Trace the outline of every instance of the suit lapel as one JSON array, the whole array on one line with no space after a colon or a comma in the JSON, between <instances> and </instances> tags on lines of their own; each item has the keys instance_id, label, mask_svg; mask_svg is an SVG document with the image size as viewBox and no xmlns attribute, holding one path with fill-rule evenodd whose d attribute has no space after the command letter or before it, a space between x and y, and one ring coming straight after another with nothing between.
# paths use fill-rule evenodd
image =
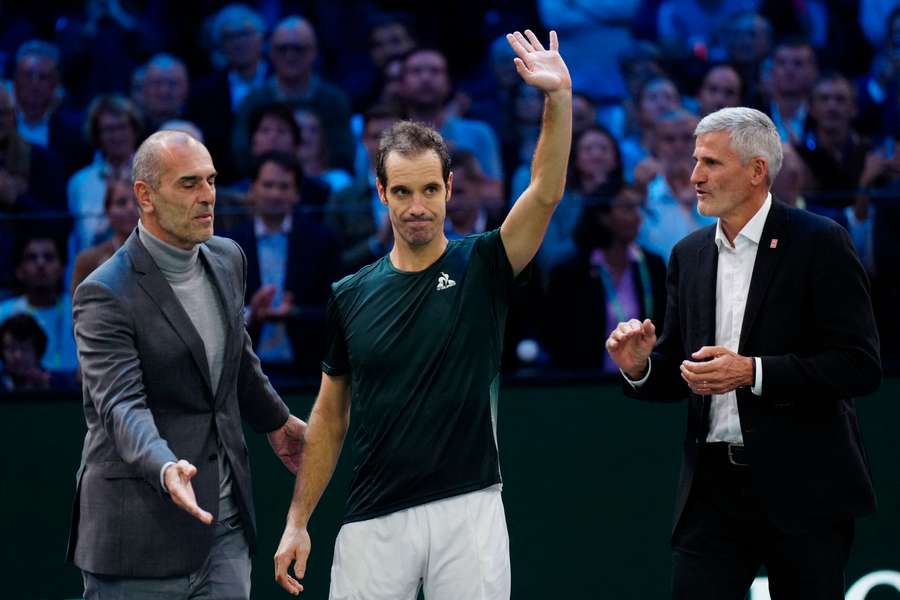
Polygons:
<instances>
[{"instance_id":1,"label":"suit lapel","mask_svg":"<svg viewBox=\"0 0 900 600\"><path fill-rule=\"evenodd\" d=\"M790 241L784 234L786 229L788 215L788 211L773 201L770 211L763 229L758 248L748 293L742 325L738 353L742 353L747 339L762 306L768 287L781 259L785 254Z\"/></svg>"},{"instance_id":2,"label":"suit lapel","mask_svg":"<svg viewBox=\"0 0 900 600\"><path fill-rule=\"evenodd\" d=\"M172 327L188 348L208 388L212 394L209 368L202 339L169 284L144 246L139 240L136 230L126 242L125 247L132 260L133 265L136 271L143 275L138 282L158 306Z\"/></svg>"},{"instance_id":3,"label":"suit lapel","mask_svg":"<svg viewBox=\"0 0 900 600\"><path fill-rule=\"evenodd\" d=\"M204 244L200 244L200 253L216 290L223 310L226 332L225 350L224 355L229 357L229 350L235 342L236 331L234 321L237 308L231 300L232 296L228 282L223 281L223 274L228 272L221 259ZM218 393L222 386L222 382L228 378L228 371L232 365L228 364L234 361L225 361L220 375L218 388L215 392L214 397L218 397Z\"/></svg>"},{"instance_id":4,"label":"suit lapel","mask_svg":"<svg viewBox=\"0 0 900 600\"><path fill-rule=\"evenodd\" d=\"M695 290L698 307L701 312L700 317L697 321L696 336L692 341L691 351L697 351L702 345L715 345L716 311L716 296L718 252L714 239L716 229L712 227L710 235L705 237L704 241L698 250L698 261L697 278Z\"/></svg>"}]
</instances>

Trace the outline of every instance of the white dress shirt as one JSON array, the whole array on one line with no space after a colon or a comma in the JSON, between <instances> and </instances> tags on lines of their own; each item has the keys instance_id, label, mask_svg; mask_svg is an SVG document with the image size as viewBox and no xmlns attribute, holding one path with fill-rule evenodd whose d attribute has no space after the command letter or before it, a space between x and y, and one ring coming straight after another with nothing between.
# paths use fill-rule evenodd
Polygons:
<instances>
[{"instance_id":1,"label":"white dress shirt","mask_svg":"<svg viewBox=\"0 0 900 600\"><path fill-rule=\"evenodd\" d=\"M721 220L717 223L715 239L718 252L716 284L716 319L715 344L737 353L750 284L760 241L765 223L772 204L772 197L769 193L762 206L735 237L733 245L729 242L722 228ZM707 442L743 443L738 411L736 391L712 395ZM755 379L750 391L759 397L762 393L762 365L760 357L754 357L755 367ZM639 380L635 381L622 374L631 385L636 388L644 384L649 377L653 364L649 360L647 373Z\"/></svg>"},{"instance_id":2,"label":"white dress shirt","mask_svg":"<svg viewBox=\"0 0 900 600\"><path fill-rule=\"evenodd\" d=\"M733 246L728 240L719 221L716 228L715 242L718 250L716 289L716 319L715 344L737 353L751 279L759 245L766 219L771 207L772 201L770 193L762 206L735 237ZM708 442L727 442L742 443L742 438L736 392L732 391L725 394L713 394L711 403ZM756 396L761 394L762 369L760 358L753 358L756 362L756 379L751 389Z\"/></svg>"}]
</instances>

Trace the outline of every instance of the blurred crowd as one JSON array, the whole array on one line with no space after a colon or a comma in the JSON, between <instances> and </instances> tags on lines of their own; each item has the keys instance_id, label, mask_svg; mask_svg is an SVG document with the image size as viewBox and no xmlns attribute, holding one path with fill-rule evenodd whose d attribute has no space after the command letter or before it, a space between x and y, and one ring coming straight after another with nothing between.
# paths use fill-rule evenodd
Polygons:
<instances>
[{"instance_id":1,"label":"blurred crowd","mask_svg":"<svg viewBox=\"0 0 900 600\"><path fill-rule=\"evenodd\" d=\"M451 147L454 178L445 231L451 239L496 228L527 183L542 110L540 93L520 82L503 33L530 28L542 39L554 28L573 77L575 124L566 192L508 322L505 368L509 371L606 373L614 370L602 347L609 330L628 317L664 319L666 262L674 243L693 230L716 222L698 213L691 177L694 128L701 117L722 107L745 105L765 111L778 127L785 149L784 166L773 186L774 198L834 219L847 228L871 281L885 365L900 359L900 152L900 0L557 0L453 2L436 12L412 2L306 2L267 0L238 4L152 0L47 1L0 5L0 392L78 386L78 360L72 333L71 298L77 284L119 248L139 219L130 182L132 153L147 135L162 128L184 130L207 144L217 169L216 233L238 240L249 259L245 319L260 356L276 379L316 374L322 347L324 308L332 282L389 252L393 240L387 209L376 196L374 156L380 134L400 119L416 119L436 126Z\"/></svg>"}]
</instances>

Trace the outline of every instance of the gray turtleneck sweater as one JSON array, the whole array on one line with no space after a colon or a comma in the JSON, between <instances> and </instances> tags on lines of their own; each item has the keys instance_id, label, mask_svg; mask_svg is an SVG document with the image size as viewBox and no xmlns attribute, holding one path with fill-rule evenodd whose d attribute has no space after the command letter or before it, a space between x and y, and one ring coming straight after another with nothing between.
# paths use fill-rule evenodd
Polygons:
<instances>
[{"instance_id":1,"label":"gray turtleneck sweater","mask_svg":"<svg viewBox=\"0 0 900 600\"><path fill-rule=\"evenodd\" d=\"M139 222L139 238L166 279L197 331L202 341L210 371L210 381L215 394L222 371L226 337L226 318L223 307L211 277L199 257L199 246L195 246L190 250L183 250L161 240L151 233ZM219 521L238 513L231 495L231 470L220 441L219 450L220 499L219 504Z\"/></svg>"}]
</instances>

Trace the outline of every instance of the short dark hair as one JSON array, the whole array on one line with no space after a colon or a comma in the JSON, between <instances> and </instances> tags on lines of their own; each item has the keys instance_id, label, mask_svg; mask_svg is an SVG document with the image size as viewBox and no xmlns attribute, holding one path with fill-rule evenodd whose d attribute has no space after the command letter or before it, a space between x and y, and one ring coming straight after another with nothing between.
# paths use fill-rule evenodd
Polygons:
<instances>
[{"instance_id":1,"label":"short dark hair","mask_svg":"<svg viewBox=\"0 0 900 600\"><path fill-rule=\"evenodd\" d=\"M405 157L413 157L431 151L436 153L441 163L444 183L448 182L451 163L447 146L440 134L432 128L417 122L404 120L396 123L387 131L383 134L376 156L376 175L382 186L387 187L387 178L385 166L387 157L392 152L396 152Z\"/></svg>"},{"instance_id":2,"label":"short dark hair","mask_svg":"<svg viewBox=\"0 0 900 600\"><path fill-rule=\"evenodd\" d=\"M14 264L17 269L22 264L27 246L33 241L44 240L48 240L52 242L60 260L64 265L66 261L65 246L62 240L58 235L35 233L37 232L31 231L24 233L17 237L13 254Z\"/></svg>"},{"instance_id":3,"label":"short dark hair","mask_svg":"<svg viewBox=\"0 0 900 600\"><path fill-rule=\"evenodd\" d=\"M624 178L623 163L621 149L617 140L610 130L604 126L598 123L594 123L579 132L575 135L571 145L570 153L568 177L571 181L570 185L577 187L581 186L581 176L577 169L576 162L578 147L582 139L589 133L598 133L608 139L612 145L615 157L615 165L610 171L607 178L608 185L604 185L604 190L608 190L610 186L616 190L621 186Z\"/></svg>"},{"instance_id":4,"label":"short dark hair","mask_svg":"<svg viewBox=\"0 0 900 600\"><path fill-rule=\"evenodd\" d=\"M363 114L363 121L365 125L372 121L383 119L400 119L399 112L396 107L386 103L378 103L368 108Z\"/></svg>"},{"instance_id":5,"label":"short dark hair","mask_svg":"<svg viewBox=\"0 0 900 600\"><path fill-rule=\"evenodd\" d=\"M606 249L613 243L613 232L601 222L601 217L609 214L616 200L623 197L629 189L620 182L617 186L605 188L604 193L591 194L585 198L584 207L573 232L573 239L579 252L587 253L597 248Z\"/></svg>"},{"instance_id":6,"label":"short dark hair","mask_svg":"<svg viewBox=\"0 0 900 600\"><path fill-rule=\"evenodd\" d=\"M97 147L99 143L99 118L101 114L125 115L136 136L136 144L143 129L143 120L139 109L131 100L119 94L106 94L96 97L90 104L85 125L85 137L92 146Z\"/></svg>"},{"instance_id":7,"label":"short dark hair","mask_svg":"<svg viewBox=\"0 0 900 600\"><path fill-rule=\"evenodd\" d=\"M272 150L265 152L254 158L251 167L251 181L254 182L259 178L262 167L268 163L273 163L284 169L289 171L293 174L295 185L298 192L304 177L301 165L296 157L287 152L279 150Z\"/></svg>"},{"instance_id":8,"label":"short dark hair","mask_svg":"<svg viewBox=\"0 0 900 600\"><path fill-rule=\"evenodd\" d=\"M249 121L250 126L249 130L251 138L256 131L265 117L270 116L280 119L288 125L294 142L294 146L299 146L302 141L302 134L299 126L295 118L293 109L286 103L277 102L265 104L252 111Z\"/></svg>"},{"instance_id":9,"label":"short dark hair","mask_svg":"<svg viewBox=\"0 0 900 600\"><path fill-rule=\"evenodd\" d=\"M9 317L0 324L0 343L8 333L14 339L18 341L33 341L37 358L39 362L45 353L48 342L47 336L35 318L26 313L17 313Z\"/></svg>"}]
</instances>

